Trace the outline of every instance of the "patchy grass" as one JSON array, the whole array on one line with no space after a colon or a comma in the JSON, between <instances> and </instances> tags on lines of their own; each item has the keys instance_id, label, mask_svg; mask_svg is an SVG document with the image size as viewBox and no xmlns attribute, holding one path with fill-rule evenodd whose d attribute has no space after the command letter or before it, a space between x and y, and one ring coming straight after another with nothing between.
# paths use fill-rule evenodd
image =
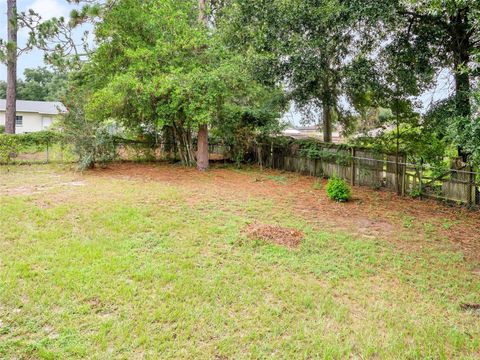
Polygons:
<instances>
[{"instance_id":1,"label":"patchy grass","mask_svg":"<svg viewBox=\"0 0 480 360\"><path fill-rule=\"evenodd\" d=\"M313 183L312 188L315 190L322 190L324 186L323 185L321 181L319 180L317 180Z\"/></svg>"},{"instance_id":2,"label":"patchy grass","mask_svg":"<svg viewBox=\"0 0 480 360\"><path fill-rule=\"evenodd\" d=\"M202 174L186 169L162 166L141 166L77 174L57 167L33 166L0 168L0 358L302 358L393 358L472 359L480 357L480 324L478 312L463 310L460 305L480 303L480 279L477 262L465 260L464 254L442 237L429 238L435 230L433 219L418 228L413 214L406 214L396 223L370 221L364 226L376 232L356 231L346 226L335 228L311 220L320 216L302 210L296 201L303 188L290 175L285 186L284 175L270 174L263 183L254 180L266 176L255 170L241 171L224 169ZM255 222L297 229L306 235L298 249L249 240L241 230ZM464 225L466 220L449 220L442 216L440 223L452 227ZM316 204L346 211L342 204L331 204L326 201ZM402 232L396 241L389 241L389 233ZM304 188L317 196L311 182ZM371 206L363 197L361 206ZM306 203L305 210L313 211Z\"/></svg>"}]
</instances>

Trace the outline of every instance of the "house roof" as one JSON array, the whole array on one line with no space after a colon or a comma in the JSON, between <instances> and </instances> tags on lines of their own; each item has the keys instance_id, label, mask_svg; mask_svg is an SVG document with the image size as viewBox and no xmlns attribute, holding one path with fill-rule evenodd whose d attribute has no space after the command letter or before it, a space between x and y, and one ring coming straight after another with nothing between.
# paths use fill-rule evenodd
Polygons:
<instances>
[{"instance_id":1,"label":"house roof","mask_svg":"<svg viewBox=\"0 0 480 360\"><path fill-rule=\"evenodd\" d=\"M57 115L63 112L67 112L65 106L60 102L39 101L21 100L16 100L16 112L24 112L37 113L51 115ZM0 111L6 111L6 99L0 99Z\"/></svg>"}]
</instances>

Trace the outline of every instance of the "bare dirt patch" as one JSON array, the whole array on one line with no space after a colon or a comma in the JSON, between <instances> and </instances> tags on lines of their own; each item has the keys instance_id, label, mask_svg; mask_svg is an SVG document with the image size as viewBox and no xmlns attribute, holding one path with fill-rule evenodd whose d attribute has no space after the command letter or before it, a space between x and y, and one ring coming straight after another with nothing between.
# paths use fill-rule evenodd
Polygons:
<instances>
[{"instance_id":1,"label":"bare dirt patch","mask_svg":"<svg viewBox=\"0 0 480 360\"><path fill-rule=\"evenodd\" d=\"M279 245L285 246L291 248L297 248L300 244L304 236L303 232L296 229L277 226L273 225L251 224L244 231L248 238L256 240L261 240Z\"/></svg>"},{"instance_id":2,"label":"bare dirt patch","mask_svg":"<svg viewBox=\"0 0 480 360\"><path fill-rule=\"evenodd\" d=\"M0 195L8 195L12 196L21 195L32 195L40 193L48 190L52 188L48 186L19 186L21 187L9 188L0 188Z\"/></svg>"},{"instance_id":3,"label":"bare dirt patch","mask_svg":"<svg viewBox=\"0 0 480 360\"><path fill-rule=\"evenodd\" d=\"M83 181L70 181L72 182L67 182L60 184L63 186L75 186L73 187L80 186L84 186L87 184Z\"/></svg>"}]
</instances>

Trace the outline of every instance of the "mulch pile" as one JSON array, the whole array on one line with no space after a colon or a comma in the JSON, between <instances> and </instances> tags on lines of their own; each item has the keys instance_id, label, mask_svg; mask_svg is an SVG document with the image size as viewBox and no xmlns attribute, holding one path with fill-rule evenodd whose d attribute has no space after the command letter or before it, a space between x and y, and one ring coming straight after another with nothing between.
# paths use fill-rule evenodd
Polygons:
<instances>
[{"instance_id":1,"label":"mulch pile","mask_svg":"<svg viewBox=\"0 0 480 360\"><path fill-rule=\"evenodd\" d=\"M471 310L474 311L480 311L480 304L474 304L462 303L461 305L460 303L460 308L465 311Z\"/></svg>"},{"instance_id":2,"label":"mulch pile","mask_svg":"<svg viewBox=\"0 0 480 360\"><path fill-rule=\"evenodd\" d=\"M245 230L247 237L251 239L260 240L292 248L295 248L299 246L304 236L303 232L296 229L282 227L273 225L251 224Z\"/></svg>"}]
</instances>

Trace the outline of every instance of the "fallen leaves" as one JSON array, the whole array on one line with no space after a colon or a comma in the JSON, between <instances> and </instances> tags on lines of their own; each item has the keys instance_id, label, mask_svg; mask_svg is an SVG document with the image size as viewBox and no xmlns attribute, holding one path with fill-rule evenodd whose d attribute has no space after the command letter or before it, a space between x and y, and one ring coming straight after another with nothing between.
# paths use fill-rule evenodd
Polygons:
<instances>
[{"instance_id":1,"label":"fallen leaves","mask_svg":"<svg viewBox=\"0 0 480 360\"><path fill-rule=\"evenodd\" d=\"M256 240L261 240L279 245L285 246L291 248L297 248L300 244L304 236L303 232L296 229L291 228L287 228L274 225L252 224L245 229L245 233L248 238Z\"/></svg>"}]
</instances>

